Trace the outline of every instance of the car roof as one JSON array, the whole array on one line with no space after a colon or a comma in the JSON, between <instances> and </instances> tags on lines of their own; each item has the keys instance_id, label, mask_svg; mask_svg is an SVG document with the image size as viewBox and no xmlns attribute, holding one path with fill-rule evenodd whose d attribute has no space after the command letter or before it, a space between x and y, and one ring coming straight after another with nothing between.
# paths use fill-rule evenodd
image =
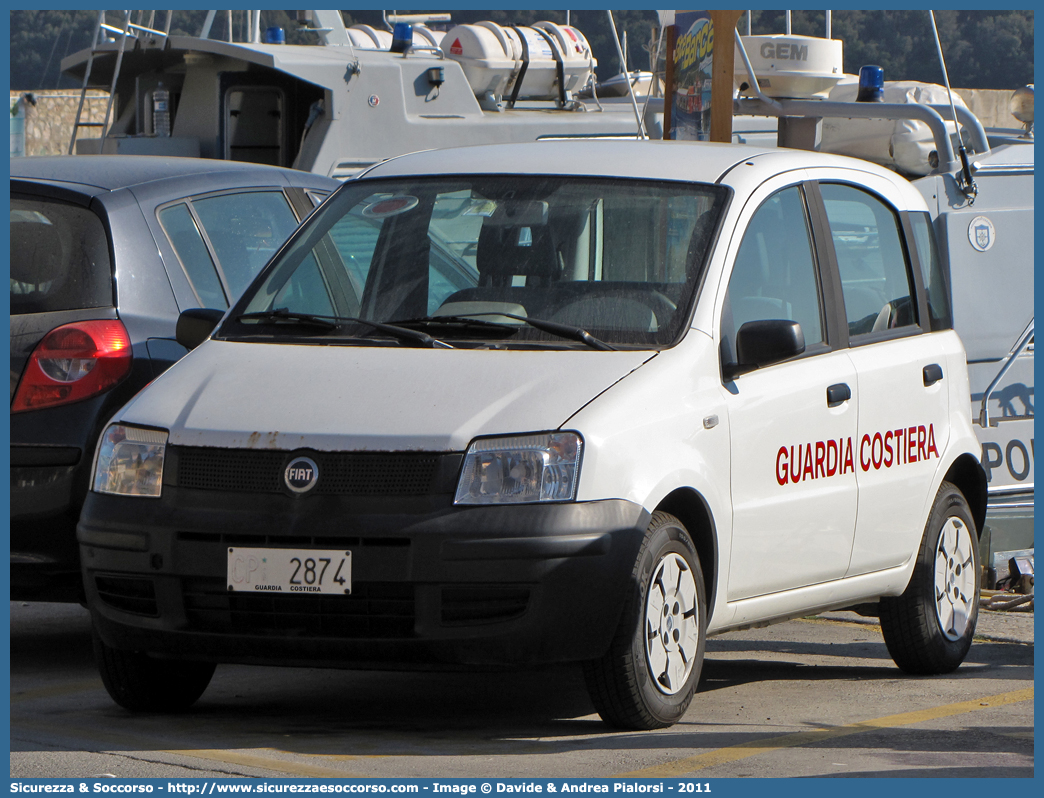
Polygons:
<instances>
[{"instance_id":1,"label":"car roof","mask_svg":"<svg viewBox=\"0 0 1044 798\"><path fill-rule=\"evenodd\" d=\"M626 139L569 139L510 144L498 144L425 151L397 157L372 168L359 177L459 174L544 174L674 180L716 183L738 164L748 163L767 176L787 170L818 166L834 166L893 176L886 170L866 161L810 151L707 142L665 141Z\"/></svg>"},{"instance_id":2,"label":"car roof","mask_svg":"<svg viewBox=\"0 0 1044 798\"><path fill-rule=\"evenodd\" d=\"M175 157L122 155L74 155L70 156L41 156L14 158L10 159L10 175L12 179L25 179L58 183L68 186L80 186L112 191L176 177L225 174L231 176L238 175L255 177L266 172L283 176L275 179L282 184L287 177L296 185L312 185L332 188L338 186L338 181L301 171L253 163L207 159Z\"/></svg>"}]
</instances>

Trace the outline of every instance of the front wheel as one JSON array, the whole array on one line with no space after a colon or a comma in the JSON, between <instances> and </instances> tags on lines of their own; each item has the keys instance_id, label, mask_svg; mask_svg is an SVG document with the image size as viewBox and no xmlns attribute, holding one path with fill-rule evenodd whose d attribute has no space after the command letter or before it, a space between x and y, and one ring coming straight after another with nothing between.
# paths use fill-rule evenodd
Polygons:
<instances>
[{"instance_id":1,"label":"front wheel","mask_svg":"<svg viewBox=\"0 0 1044 798\"><path fill-rule=\"evenodd\" d=\"M584 672L591 699L603 720L615 727L644 730L668 727L680 719L692 700L703 663L706 626L706 601L704 581L699 559L688 533L678 518L657 511L652 517L633 570L630 595L625 605L621 621L608 653L600 659L585 663Z\"/></svg>"},{"instance_id":2,"label":"front wheel","mask_svg":"<svg viewBox=\"0 0 1044 798\"><path fill-rule=\"evenodd\" d=\"M945 481L940 488L930 513L910 583L902 596L882 598L880 602L880 623L888 651L899 668L910 674L928 675L952 672L963 662L971 645L977 620L979 602L980 572L976 527L966 500L958 488Z\"/></svg>"},{"instance_id":3,"label":"front wheel","mask_svg":"<svg viewBox=\"0 0 1044 798\"><path fill-rule=\"evenodd\" d=\"M158 659L143 653L118 650L106 645L95 631L93 640L96 663L105 688L116 703L129 710L139 712L175 712L187 710L203 693L209 684L216 667L215 663Z\"/></svg>"}]
</instances>

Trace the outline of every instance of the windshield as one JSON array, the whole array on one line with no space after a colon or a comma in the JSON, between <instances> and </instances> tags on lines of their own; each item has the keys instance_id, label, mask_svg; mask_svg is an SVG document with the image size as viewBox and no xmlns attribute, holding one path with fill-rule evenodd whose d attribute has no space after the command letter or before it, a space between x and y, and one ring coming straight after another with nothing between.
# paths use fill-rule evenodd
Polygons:
<instances>
[{"instance_id":1,"label":"windshield","mask_svg":"<svg viewBox=\"0 0 1044 798\"><path fill-rule=\"evenodd\" d=\"M361 181L347 184L307 222L290 246L278 256L241 299L220 332L223 337L321 337L325 341L407 346L414 341L374 322L415 329L455 346L583 346L594 340L596 348L666 346L676 341L686 323L707 251L724 204L725 188L684 183L564 177L484 175Z\"/></svg>"}]
</instances>

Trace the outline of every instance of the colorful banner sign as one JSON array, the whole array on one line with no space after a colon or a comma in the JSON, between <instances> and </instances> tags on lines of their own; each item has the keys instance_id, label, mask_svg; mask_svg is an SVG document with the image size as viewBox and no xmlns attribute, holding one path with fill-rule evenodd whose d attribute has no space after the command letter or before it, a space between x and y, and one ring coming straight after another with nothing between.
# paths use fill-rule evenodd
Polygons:
<instances>
[{"instance_id":1,"label":"colorful banner sign","mask_svg":"<svg viewBox=\"0 0 1044 798\"><path fill-rule=\"evenodd\" d=\"M710 139L714 28L708 11L678 11L675 17L676 36L674 50L674 90L671 113L671 137L677 140L691 140L706 141Z\"/></svg>"}]
</instances>

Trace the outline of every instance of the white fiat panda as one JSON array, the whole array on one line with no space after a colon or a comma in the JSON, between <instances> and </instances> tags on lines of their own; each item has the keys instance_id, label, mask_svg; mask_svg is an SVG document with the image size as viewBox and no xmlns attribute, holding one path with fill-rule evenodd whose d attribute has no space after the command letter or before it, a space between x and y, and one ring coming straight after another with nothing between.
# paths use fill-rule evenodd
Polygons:
<instances>
[{"instance_id":1,"label":"white fiat panda","mask_svg":"<svg viewBox=\"0 0 1044 798\"><path fill-rule=\"evenodd\" d=\"M707 635L857 604L876 606L890 655L906 673L950 672L966 657L976 624L986 483L970 421L965 353L950 321L948 291L925 201L903 178L863 162L808 152L671 142L573 141L479 147L408 155L385 163L340 187L288 242L220 322L203 310L182 315L178 339L195 350L121 409L103 434L78 535L101 675L115 702L135 711L177 710L196 702L219 662L364 668L513 667L564 661L581 661L593 703L607 723L636 730L667 726L679 720L694 697Z\"/></svg>"}]
</instances>

